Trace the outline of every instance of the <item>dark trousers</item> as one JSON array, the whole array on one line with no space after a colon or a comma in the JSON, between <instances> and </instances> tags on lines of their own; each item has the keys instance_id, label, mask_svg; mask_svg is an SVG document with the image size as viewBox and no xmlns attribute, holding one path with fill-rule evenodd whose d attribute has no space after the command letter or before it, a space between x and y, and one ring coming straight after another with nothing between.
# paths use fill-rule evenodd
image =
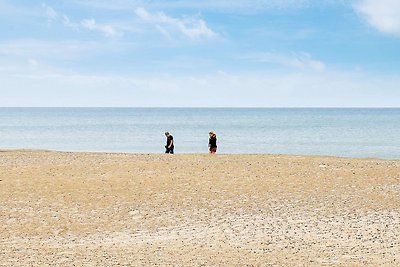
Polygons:
<instances>
[{"instance_id":1,"label":"dark trousers","mask_svg":"<svg viewBox=\"0 0 400 267\"><path fill-rule=\"evenodd\" d=\"M170 147L172 148L166 148L166 149L165 153L170 154L174 154L174 147Z\"/></svg>"}]
</instances>

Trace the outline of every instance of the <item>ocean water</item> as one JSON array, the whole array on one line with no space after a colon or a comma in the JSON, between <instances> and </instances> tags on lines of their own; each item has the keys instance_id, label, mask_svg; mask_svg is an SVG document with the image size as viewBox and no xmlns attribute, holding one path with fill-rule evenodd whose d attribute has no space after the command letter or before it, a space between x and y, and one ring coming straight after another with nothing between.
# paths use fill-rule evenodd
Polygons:
<instances>
[{"instance_id":1,"label":"ocean water","mask_svg":"<svg viewBox=\"0 0 400 267\"><path fill-rule=\"evenodd\" d=\"M369 109L269 108L0 108L0 149L44 149L66 151L93 151L149 153L163 153L165 142L164 132L169 131L175 138L175 153L207 153L208 133L211 129L218 134L218 153L252 153L311 155L326 155L350 157L375 157L393 159L400 159L400 109Z\"/></svg>"}]
</instances>

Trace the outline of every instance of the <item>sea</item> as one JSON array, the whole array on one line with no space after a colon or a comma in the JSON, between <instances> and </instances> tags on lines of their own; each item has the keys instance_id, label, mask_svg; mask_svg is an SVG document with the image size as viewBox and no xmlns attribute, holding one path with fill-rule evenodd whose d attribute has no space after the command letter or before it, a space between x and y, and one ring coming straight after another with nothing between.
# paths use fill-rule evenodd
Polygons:
<instances>
[{"instance_id":1,"label":"sea","mask_svg":"<svg viewBox=\"0 0 400 267\"><path fill-rule=\"evenodd\" d=\"M169 131L174 137L176 154L187 153L208 153L208 131L214 131L217 135L219 154L270 154L315 155L347 157L400 159L400 109L394 108L383 109L379 108L0 108L0 149L32 149L66 151L149 153L163 153L166 140L164 132Z\"/></svg>"}]
</instances>

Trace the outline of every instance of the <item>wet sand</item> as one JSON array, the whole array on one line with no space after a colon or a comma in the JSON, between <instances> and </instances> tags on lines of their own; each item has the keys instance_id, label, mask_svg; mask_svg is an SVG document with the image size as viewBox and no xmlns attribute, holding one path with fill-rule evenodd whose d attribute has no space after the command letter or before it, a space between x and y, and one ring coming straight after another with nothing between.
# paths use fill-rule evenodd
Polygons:
<instances>
[{"instance_id":1,"label":"wet sand","mask_svg":"<svg viewBox=\"0 0 400 267\"><path fill-rule=\"evenodd\" d=\"M97 153L69 153L38 151L0 151L0 266L255 266L400 266L400 161L322 157L267 155L173 155L154 154L148 155Z\"/></svg>"}]
</instances>

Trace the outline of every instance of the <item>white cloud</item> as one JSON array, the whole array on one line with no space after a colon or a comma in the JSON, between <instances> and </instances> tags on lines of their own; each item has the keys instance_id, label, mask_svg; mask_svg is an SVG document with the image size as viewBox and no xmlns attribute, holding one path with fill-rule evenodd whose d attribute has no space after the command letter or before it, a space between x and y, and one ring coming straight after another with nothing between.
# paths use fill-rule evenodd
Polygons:
<instances>
[{"instance_id":1,"label":"white cloud","mask_svg":"<svg viewBox=\"0 0 400 267\"><path fill-rule=\"evenodd\" d=\"M354 6L355 10L364 17L371 26L375 28L384 33L396 36L400 36L400 0L359 0Z\"/></svg>"},{"instance_id":2,"label":"white cloud","mask_svg":"<svg viewBox=\"0 0 400 267\"><path fill-rule=\"evenodd\" d=\"M99 24L93 19L86 19L82 21L81 22L81 26L87 29L94 31L98 31L102 33L107 37L112 37L110 38L116 37L121 35L112 25L108 24Z\"/></svg>"},{"instance_id":3,"label":"white cloud","mask_svg":"<svg viewBox=\"0 0 400 267\"><path fill-rule=\"evenodd\" d=\"M78 23L71 22L68 16L64 14L59 14L51 7L45 4L41 4L45 9L45 13L49 20L58 21L62 22L64 26L76 29L80 29L81 28L102 33L107 37L112 38L118 37L123 34L117 30L113 25L109 24L101 24L97 23L95 19L91 18L92 19L85 19Z\"/></svg>"},{"instance_id":4,"label":"white cloud","mask_svg":"<svg viewBox=\"0 0 400 267\"><path fill-rule=\"evenodd\" d=\"M68 16L63 14L62 17L62 22L64 26L77 29L81 26L77 23L75 23L71 22Z\"/></svg>"},{"instance_id":5,"label":"white cloud","mask_svg":"<svg viewBox=\"0 0 400 267\"><path fill-rule=\"evenodd\" d=\"M304 69L304 70L308 69L316 71L323 71L326 67L324 63L320 61L313 59L310 54L306 53L297 53L285 54L273 53L267 52L269 53L254 53L244 56L243 59L255 62L276 64L291 68Z\"/></svg>"},{"instance_id":6,"label":"white cloud","mask_svg":"<svg viewBox=\"0 0 400 267\"><path fill-rule=\"evenodd\" d=\"M45 13L48 19L51 20L56 20L58 16L58 13L51 7L45 4L42 4L42 6L45 10Z\"/></svg>"},{"instance_id":7,"label":"white cloud","mask_svg":"<svg viewBox=\"0 0 400 267\"><path fill-rule=\"evenodd\" d=\"M158 12L153 14L148 12L145 8L136 8L135 13L143 22L148 23L153 25L161 31L164 35L167 31L168 33L178 31L189 38L194 39L203 37L208 38L212 38L218 35L207 26L205 21L201 19L191 18L187 18L179 19L168 16L162 12Z\"/></svg>"}]
</instances>

